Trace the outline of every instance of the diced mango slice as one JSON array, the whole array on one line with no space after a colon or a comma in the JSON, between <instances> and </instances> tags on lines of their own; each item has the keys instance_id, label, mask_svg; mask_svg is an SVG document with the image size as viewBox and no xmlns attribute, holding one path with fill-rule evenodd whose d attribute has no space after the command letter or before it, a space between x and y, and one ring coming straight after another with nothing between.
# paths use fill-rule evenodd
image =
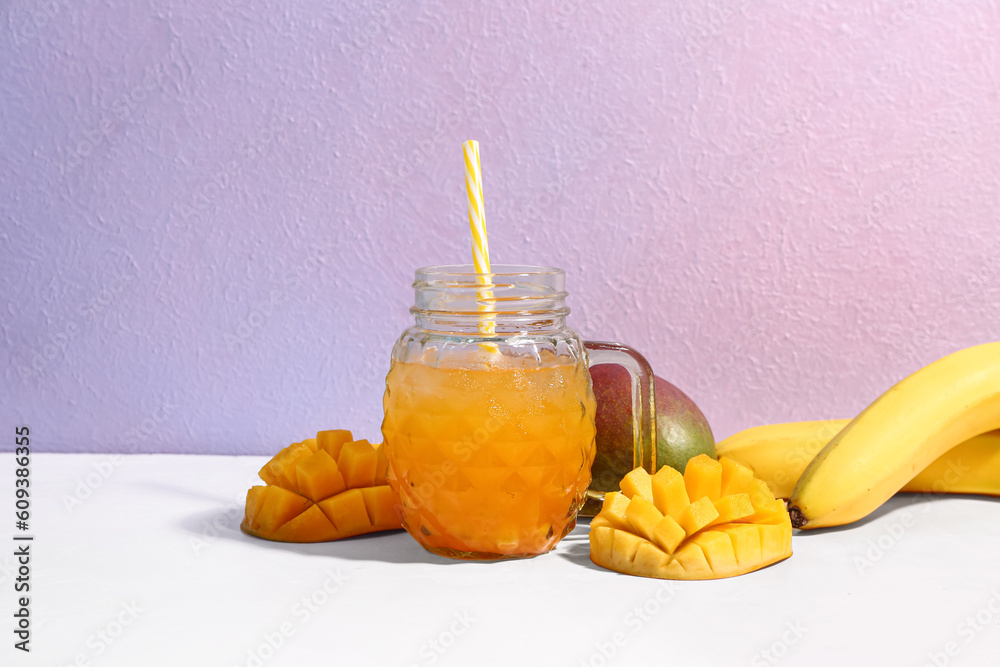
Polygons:
<instances>
[{"instance_id":1,"label":"diced mango slice","mask_svg":"<svg viewBox=\"0 0 1000 667\"><path fill-rule=\"evenodd\" d=\"M722 467L719 462L704 454L700 454L689 460L685 469L684 478L689 498L693 501L706 496L713 501L721 497Z\"/></svg>"},{"instance_id":2,"label":"diced mango slice","mask_svg":"<svg viewBox=\"0 0 1000 667\"><path fill-rule=\"evenodd\" d=\"M276 486L254 486L248 491L244 521L248 529L255 533L271 533L307 509L312 503L309 499L283 488Z\"/></svg>"},{"instance_id":3,"label":"diced mango slice","mask_svg":"<svg viewBox=\"0 0 1000 667\"><path fill-rule=\"evenodd\" d=\"M303 512L283 525L270 536L266 538L277 541L302 543L333 540L338 537L337 531L326 516L316 504L310 506Z\"/></svg>"},{"instance_id":4,"label":"diced mango slice","mask_svg":"<svg viewBox=\"0 0 1000 667\"><path fill-rule=\"evenodd\" d=\"M760 534L762 558L769 563L774 562L788 556L786 555L791 552L788 546L784 526L776 525L761 524L756 526Z\"/></svg>"},{"instance_id":5,"label":"diced mango slice","mask_svg":"<svg viewBox=\"0 0 1000 667\"><path fill-rule=\"evenodd\" d=\"M751 502L749 494L745 493L740 493L720 497L712 503L719 516L708 525L713 525L725 523L731 523L750 516L754 514L756 510Z\"/></svg>"},{"instance_id":6,"label":"diced mango slice","mask_svg":"<svg viewBox=\"0 0 1000 667\"><path fill-rule=\"evenodd\" d=\"M360 489L370 523L376 530L399 527L401 522L397 512L395 497L390 488L384 484L379 486L365 487Z\"/></svg>"},{"instance_id":7,"label":"diced mango slice","mask_svg":"<svg viewBox=\"0 0 1000 667\"><path fill-rule=\"evenodd\" d=\"M685 531L687 535L692 535L698 531L712 523L720 515L709 498L704 496L693 502L682 512L679 524Z\"/></svg>"},{"instance_id":8,"label":"diced mango slice","mask_svg":"<svg viewBox=\"0 0 1000 667\"><path fill-rule=\"evenodd\" d=\"M629 552L637 544L624 537L617 537L618 557L629 569L633 573L643 576L655 577L664 572L674 575L668 578L683 578L684 571L679 562L671 559L668 555L648 542L638 541L634 554ZM611 563L617 535L629 534L610 526L602 526L594 527L592 522L591 527L591 544L592 558Z\"/></svg>"},{"instance_id":9,"label":"diced mango slice","mask_svg":"<svg viewBox=\"0 0 1000 667\"><path fill-rule=\"evenodd\" d=\"M669 556L649 542L641 542L632 560L632 567L635 572L646 572L651 573L644 576L652 576L652 574L668 566L670 560Z\"/></svg>"},{"instance_id":10,"label":"diced mango slice","mask_svg":"<svg viewBox=\"0 0 1000 667\"><path fill-rule=\"evenodd\" d=\"M783 502L775 499L765 484L744 467L725 458L717 462L706 456L691 458L684 475L665 467L649 478L645 471L630 473L621 482L622 493L607 493L601 512L591 521L591 559L597 564L625 574L672 579L713 579L748 573L791 556L791 524ZM644 482L647 478L651 481L647 497Z\"/></svg>"},{"instance_id":11,"label":"diced mango slice","mask_svg":"<svg viewBox=\"0 0 1000 667\"><path fill-rule=\"evenodd\" d=\"M327 430L318 432L316 437L317 447L325 451L336 461L339 457L340 451L343 445L354 440L351 430Z\"/></svg>"},{"instance_id":12,"label":"diced mango slice","mask_svg":"<svg viewBox=\"0 0 1000 667\"><path fill-rule=\"evenodd\" d=\"M365 440L354 441L349 430L320 431L317 436L284 448L263 467L260 474L268 486L254 486L248 492L242 529L249 534L266 539L289 542L316 542L333 540L369 532L401 528L395 497L385 479L385 457L381 445L373 446Z\"/></svg>"},{"instance_id":13,"label":"diced mango slice","mask_svg":"<svg viewBox=\"0 0 1000 667\"><path fill-rule=\"evenodd\" d=\"M633 495L626 509L626 518L632 532L651 542L654 541L655 528L664 517L652 503L639 495Z\"/></svg>"},{"instance_id":14,"label":"diced mango slice","mask_svg":"<svg viewBox=\"0 0 1000 667\"><path fill-rule=\"evenodd\" d=\"M653 497L651 487L651 477L645 469L639 467L628 473L619 484L623 494L630 499L637 495L642 497L651 502L653 501Z\"/></svg>"},{"instance_id":15,"label":"diced mango slice","mask_svg":"<svg viewBox=\"0 0 1000 667\"><path fill-rule=\"evenodd\" d=\"M690 579L709 579L713 578L713 572L700 546L696 543L692 541L687 541L675 552L674 557L684 570L685 576L681 578Z\"/></svg>"},{"instance_id":16,"label":"diced mango slice","mask_svg":"<svg viewBox=\"0 0 1000 667\"><path fill-rule=\"evenodd\" d=\"M318 450L308 457L299 461L296 467L296 474L300 493L315 502L339 493L346 489L345 481L335 462L325 450Z\"/></svg>"},{"instance_id":17,"label":"diced mango slice","mask_svg":"<svg viewBox=\"0 0 1000 667\"><path fill-rule=\"evenodd\" d=\"M784 502L776 499L767 484L758 479L753 479L749 495L756 512L743 521L753 523L783 523L788 517Z\"/></svg>"},{"instance_id":18,"label":"diced mango slice","mask_svg":"<svg viewBox=\"0 0 1000 667\"><path fill-rule=\"evenodd\" d=\"M657 546L667 554L672 554L683 541L687 535L684 530L671 516L664 516L658 524L654 527L652 540Z\"/></svg>"},{"instance_id":19,"label":"diced mango slice","mask_svg":"<svg viewBox=\"0 0 1000 667\"><path fill-rule=\"evenodd\" d=\"M622 530L614 530L611 558L612 556L612 561L622 566L626 566L631 564L639 548L645 541L633 534Z\"/></svg>"},{"instance_id":20,"label":"diced mango slice","mask_svg":"<svg viewBox=\"0 0 1000 667\"><path fill-rule=\"evenodd\" d=\"M595 559L595 554L599 554L600 560L604 562L610 562L613 543L613 537L616 530L613 526L607 525L594 525L595 517L590 526L589 536L591 559Z\"/></svg>"},{"instance_id":21,"label":"diced mango slice","mask_svg":"<svg viewBox=\"0 0 1000 667\"><path fill-rule=\"evenodd\" d=\"M661 513L673 517L675 521L679 519L683 511L690 503L683 477L678 471L669 466L664 466L652 476L651 484L654 504Z\"/></svg>"},{"instance_id":22,"label":"diced mango slice","mask_svg":"<svg viewBox=\"0 0 1000 667\"><path fill-rule=\"evenodd\" d=\"M723 496L732 494L745 493L750 491L753 478L753 471L727 457L722 457L719 462L722 470L721 481Z\"/></svg>"},{"instance_id":23,"label":"diced mango slice","mask_svg":"<svg viewBox=\"0 0 1000 667\"><path fill-rule=\"evenodd\" d=\"M750 487L748 492L755 507L766 506L772 503L775 499L775 497L767 484L761 480L754 478L750 483Z\"/></svg>"},{"instance_id":24,"label":"diced mango slice","mask_svg":"<svg viewBox=\"0 0 1000 667\"><path fill-rule=\"evenodd\" d=\"M597 515L602 517L615 527L626 529L630 526L627 516L627 509L630 503L629 498L622 493L618 492L606 492L601 512Z\"/></svg>"},{"instance_id":25,"label":"diced mango slice","mask_svg":"<svg viewBox=\"0 0 1000 667\"><path fill-rule=\"evenodd\" d=\"M730 572L738 570L738 563L731 539L725 531L705 530L692 537L692 541L700 546L712 571L717 572Z\"/></svg>"},{"instance_id":26,"label":"diced mango slice","mask_svg":"<svg viewBox=\"0 0 1000 667\"><path fill-rule=\"evenodd\" d=\"M311 455L312 451L306 446L301 443L295 443L279 451L259 472L259 476L266 484L281 487L291 491L298 491L295 467L299 461Z\"/></svg>"},{"instance_id":27,"label":"diced mango slice","mask_svg":"<svg viewBox=\"0 0 1000 667\"><path fill-rule=\"evenodd\" d=\"M359 440L343 444L337 461L338 467L343 475L348 488L357 488L375 485L377 462L377 457L375 449L367 440Z\"/></svg>"},{"instance_id":28,"label":"diced mango slice","mask_svg":"<svg viewBox=\"0 0 1000 667\"><path fill-rule=\"evenodd\" d=\"M745 523L780 525L790 519L783 501L779 500L774 500L769 503L756 507L754 514L744 519L737 520Z\"/></svg>"},{"instance_id":29,"label":"diced mango slice","mask_svg":"<svg viewBox=\"0 0 1000 667\"><path fill-rule=\"evenodd\" d=\"M339 537L345 537L361 534L370 531L372 525L368 515L361 489L351 489L319 502L318 505L337 530Z\"/></svg>"},{"instance_id":30,"label":"diced mango slice","mask_svg":"<svg viewBox=\"0 0 1000 667\"><path fill-rule=\"evenodd\" d=\"M735 524L726 528L732 541L739 566L744 569L762 561L760 534L757 526L750 524Z\"/></svg>"},{"instance_id":31,"label":"diced mango slice","mask_svg":"<svg viewBox=\"0 0 1000 667\"><path fill-rule=\"evenodd\" d=\"M384 449L383 442L375 446L376 450L376 460L375 483L380 485L386 483L387 465L387 459Z\"/></svg>"}]
</instances>

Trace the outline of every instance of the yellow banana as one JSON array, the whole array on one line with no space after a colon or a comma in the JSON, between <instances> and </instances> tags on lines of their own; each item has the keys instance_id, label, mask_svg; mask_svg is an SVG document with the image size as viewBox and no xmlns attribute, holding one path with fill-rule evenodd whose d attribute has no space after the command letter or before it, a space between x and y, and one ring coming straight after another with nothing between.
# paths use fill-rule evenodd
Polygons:
<instances>
[{"instance_id":1,"label":"yellow banana","mask_svg":"<svg viewBox=\"0 0 1000 667\"><path fill-rule=\"evenodd\" d=\"M716 445L717 456L725 456L752 469L756 477L766 482L774 495L779 498L789 498L799 478L811 460L850 420L849 419L797 422L753 427L732 435ZM1000 496L1000 429L979 435L963 442L941 455L901 488L902 492L925 493L959 493Z\"/></svg>"},{"instance_id":2,"label":"yellow banana","mask_svg":"<svg viewBox=\"0 0 1000 667\"><path fill-rule=\"evenodd\" d=\"M952 493L961 493L996 496L1000 497L1000 430L994 430L972 438L961 443L933 461L926 469L919 473L901 489L905 492Z\"/></svg>"},{"instance_id":3,"label":"yellow banana","mask_svg":"<svg viewBox=\"0 0 1000 667\"><path fill-rule=\"evenodd\" d=\"M1000 428L1000 341L972 347L950 354L907 377L888 390L841 430L812 460L801 475L789 499L789 511L794 528L815 528L847 524L867 516L937 458L958 444L976 435Z\"/></svg>"},{"instance_id":4,"label":"yellow banana","mask_svg":"<svg viewBox=\"0 0 1000 667\"><path fill-rule=\"evenodd\" d=\"M789 498L801 474L815 456L851 420L838 419L823 421L805 421L753 427L732 435L716 444L716 455L728 457L752 469L756 477L766 482L776 497L785 499Z\"/></svg>"}]
</instances>

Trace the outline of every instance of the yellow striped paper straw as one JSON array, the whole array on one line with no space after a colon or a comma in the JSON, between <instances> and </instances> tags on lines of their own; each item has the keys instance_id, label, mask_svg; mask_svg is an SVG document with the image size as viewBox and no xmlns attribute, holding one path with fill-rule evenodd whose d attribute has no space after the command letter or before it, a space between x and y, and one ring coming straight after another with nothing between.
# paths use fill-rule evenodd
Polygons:
<instances>
[{"instance_id":1,"label":"yellow striped paper straw","mask_svg":"<svg viewBox=\"0 0 1000 667\"><path fill-rule=\"evenodd\" d=\"M472 248L474 269L478 275L477 284L490 286L491 282L487 274L491 273L487 235L484 215L481 168L478 141L468 140L463 144L470 229L472 234ZM479 333L490 334L494 333L494 322L488 318L483 318L479 325ZM480 290L480 298L492 300L493 295L491 290ZM486 303L479 306L481 312L492 312L492 304Z\"/></svg>"}]
</instances>

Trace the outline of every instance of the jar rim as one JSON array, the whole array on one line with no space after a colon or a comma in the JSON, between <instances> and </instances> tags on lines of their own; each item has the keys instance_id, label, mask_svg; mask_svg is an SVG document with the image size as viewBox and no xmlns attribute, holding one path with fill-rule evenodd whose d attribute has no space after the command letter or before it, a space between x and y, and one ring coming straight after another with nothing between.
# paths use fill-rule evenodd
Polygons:
<instances>
[{"instance_id":1,"label":"jar rim","mask_svg":"<svg viewBox=\"0 0 1000 667\"><path fill-rule=\"evenodd\" d=\"M442 265L421 267L416 270L416 276L439 277L474 277L486 275L500 277L537 276L552 275L556 276L565 275L565 271L560 268L529 265L517 265L495 264L491 265L491 271L487 273L476 273L474 266L470 264L462 264L460 265Z\"/></svg>"}]
</instances>

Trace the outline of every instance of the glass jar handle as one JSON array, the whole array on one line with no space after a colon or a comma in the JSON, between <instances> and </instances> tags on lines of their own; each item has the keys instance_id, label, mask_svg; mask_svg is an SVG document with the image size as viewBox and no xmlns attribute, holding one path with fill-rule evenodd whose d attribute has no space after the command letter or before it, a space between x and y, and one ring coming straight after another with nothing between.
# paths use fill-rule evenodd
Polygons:
<instances>
[{"instance_id":1,"label":"glass jar handle","mask_svg":"<svg viewBox=\"0 0 1000 667\"><path fill-rule=\"evenodd\" d=\"M590 367L602 364L613 364L621 366L628 372L631 381L632 397L633 467L642 467L652 474L656 472L656 426L654 404L654 374L648 362L639 352L623 344L606 342L584 341L584 346L588 353ZM594 516L599 511L605 492L614 490L618 488L597 488L593 482L588 490L586 502L580 512L581 516Z\"/></svg>"}]
</instances>

